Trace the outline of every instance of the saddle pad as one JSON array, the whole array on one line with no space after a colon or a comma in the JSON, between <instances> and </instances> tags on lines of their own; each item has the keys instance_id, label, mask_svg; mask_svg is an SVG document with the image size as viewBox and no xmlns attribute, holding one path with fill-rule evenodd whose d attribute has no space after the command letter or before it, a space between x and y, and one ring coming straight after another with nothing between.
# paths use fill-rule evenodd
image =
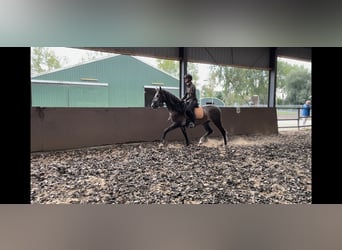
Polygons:
<instances>
[{"instance_id":1,"label":"saddle pad","mask_svg":"<svg viewBox=\"0 0 342 250\"><path fill-rule=\"evenodd\" d=\"M194 110L196 119L202 119L204 116L204 112L202 107L196 107Z\"/></svg>"}]
</instances>

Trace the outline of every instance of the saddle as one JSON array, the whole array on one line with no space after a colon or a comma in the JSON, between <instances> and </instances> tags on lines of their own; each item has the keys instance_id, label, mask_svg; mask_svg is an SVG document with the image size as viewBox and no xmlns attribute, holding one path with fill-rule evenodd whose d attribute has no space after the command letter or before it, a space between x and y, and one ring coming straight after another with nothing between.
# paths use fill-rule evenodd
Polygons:
<instances>
[{"instance_id":1,"label":"saddle","mask_svg":"<svg viewBox=\"0 0 342 250\"><path fill-rule=\"evenodd\" d=\"M202 107L196 107L194 110L195 118L198 119L202 119L204 116L204 112Z\"/></svg>"}]
</instances>

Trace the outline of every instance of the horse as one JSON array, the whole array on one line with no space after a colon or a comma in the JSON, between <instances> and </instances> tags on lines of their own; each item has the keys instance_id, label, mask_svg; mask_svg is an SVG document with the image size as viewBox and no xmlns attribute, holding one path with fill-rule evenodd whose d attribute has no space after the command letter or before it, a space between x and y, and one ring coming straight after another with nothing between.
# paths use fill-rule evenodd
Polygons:
<instances>
[{"instance_id":1,"label":"horse","mask_svg":"<svg viewBox=\"0 0 342 250\"><path fill-rule=\"evenodd\" d=\"M162 144L165 144L165 138L167 133L177 128L180 128L185 138L185 142L186 146L190 145L186 130L187 123L187 117L185 112L186 108L185 103L180 98L165 90L160 87L156 88L156 92L152 100L151 108L155 109L161 107L165 104L169 112L169 118L172 122L172 124L164 130L161 140ZM227 144L227 134L225 129L223 128L221 120L221 110L217 106L213 105L206 105L195 108L196 119L195 122L196 125L202 125L206 132L200 139L199 144L201 144L207 140L207 138L213 131L209 124L210 122L214 123L221 133L223 137L225 147ZM200 115L196 114L200 112Z\"/></svg>"}]
</instances>

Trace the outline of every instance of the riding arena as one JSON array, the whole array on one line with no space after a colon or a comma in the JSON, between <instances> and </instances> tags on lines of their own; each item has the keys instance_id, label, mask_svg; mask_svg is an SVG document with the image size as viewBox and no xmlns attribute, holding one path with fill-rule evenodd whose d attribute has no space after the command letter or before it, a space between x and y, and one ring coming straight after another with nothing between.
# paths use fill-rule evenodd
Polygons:
<instances>
[{"instance_id":1,"label":"riding arena","mask_svg":"<svg viewBox=\"0 0 342 250\"><path fill-rule=\"evenodd\" d=\"M224 147L222 137L212 138L200 146L193 142L188 146L184 146L184 141L172 141L161 147L159 142L116 144L108 146L56 151L31 153L31 202L35 204L311 204L311 130L284 131L276 135L230 136L228 142L228 146Z\"/></svg>"}]
</instances>

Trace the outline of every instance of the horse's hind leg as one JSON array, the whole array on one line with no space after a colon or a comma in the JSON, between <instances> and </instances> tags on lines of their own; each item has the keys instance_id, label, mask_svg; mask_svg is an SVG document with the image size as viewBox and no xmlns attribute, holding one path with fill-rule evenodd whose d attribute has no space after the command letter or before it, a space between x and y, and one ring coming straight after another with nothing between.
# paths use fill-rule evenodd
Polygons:
<instances>
[{"instance_id":1,"label":"horse's hind leg","mask_svg":"<svg viewBox=\"0 0 342 250\"><path fill-rule=\"evenodd\" d=\"M204 123L203 126L205 128L206 132L200 139L199 144L201 144L206 141L207 141L207 138L213 131L209 124L209 121L208 121Z\"/></svg>"},{"instance_id":2,"label":"horse's hind leg","mask_svg":"<svg viewBox=\"0 0 342 250\"><path fill-rule=\"evenodd\" d=\"M213 122L220 131L223 137L224 141L224 145L227 145L227 134L226 130L222 127L221 121L220 119L216 120L217 119L213 120Z\"/></svg>"}]
</instances>

